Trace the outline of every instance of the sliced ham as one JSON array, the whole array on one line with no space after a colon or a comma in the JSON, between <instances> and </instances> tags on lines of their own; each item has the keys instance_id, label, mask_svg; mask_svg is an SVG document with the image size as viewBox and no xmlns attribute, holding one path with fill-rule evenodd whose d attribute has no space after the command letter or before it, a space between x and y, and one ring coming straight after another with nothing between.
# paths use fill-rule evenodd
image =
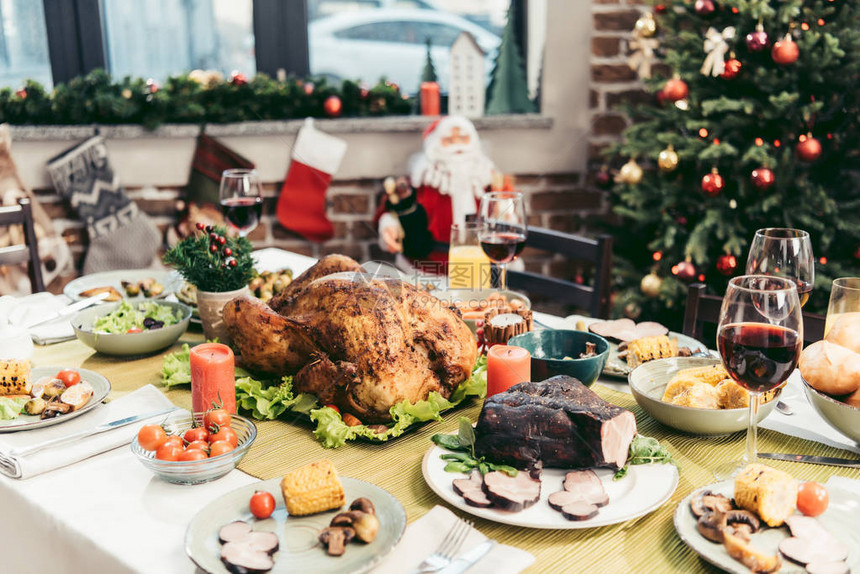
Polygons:
<instances>
[{"instance_id":1,"label":"sliced ham","mask_svg":"<svg viewBox=\"0 0 860 574\"><path fill-rule=\"evenodd\" d=\"M244 542L228 542L222 546L220 556L227 569L235 574L260 574L268 571L272 569L274 565L274 561L268 553L253 549L250 545Z\"/></svg>"},{"instance_id":2,"label":"sliced ham","mask_svg":"<svg viewBox=\"0 0 860 574\"><path fill-rule=\"evenodd\" d=\"M618 340L624 342L629 342L642 337L665 335L668 333L668 328L661 324L648 321L637 324L632 320L625 318L615 320L595 322L588 326L589 331L604 337Z\"/></svg>"},{"instance_id":3,"label":"sliced ham","mask_svg":"<svg viewBox=\"0 0 860 574\"><path fill-rule=\"evenodd\" d=\"M550 494L548 498L548 504L555 510L561 511L564 506L571 504L575 502L580 502L584 501L578 493L562 490Z\"/></svg>"},{"instance_id":4,"label":"sliced ham","mask_svg":"<svg viewBox=\"0 0 860 574\"><path fill-rule=\"evenodd\" d=\"M598 514L598 507L580 500L566 505L561 508L561 512L564 517L569 520L576 521L588 520L594 517Z\"/></svg>"},{"instance_id":5,"label":"sliced ham","mask_svg":"<svg viewBox=\"0 0 860 574\"><path fill-rule=\"evenodd\" d=\"M251 525L243 521L235 521L221 527L219 531L219 540L222 544L243 539L253 531Z\"/></svg>"},{"instance_id":6,"label":"sliced ham","mask_svg":"<svg viewBox=\"0 0 860 574\"><path fill-rule=\"evenodd\" d=\"M491 502L500 509L515 512L520 511L535 504L540 499L541 481L533 478L527 472L518 472L516 476L512 477L505 473L498 471L493 471L484 475L484 491Z\"/></svg>"},{"instance_id":7,"label":"sliced ham","mask_svg":"<svg viewBox=\"0 0 860 574\"><path fill-rule=\"evenodd\" d=\"M571 471L566 475L563 486L565 491L577 494L582 500L600 507L605 506L609 503L609 499L601 481L593 471L589 470L582 471Z\"/></svg>"},{"instance_id":8,"label":"sliced ham","mask_svg":"<svg viewBox=\"0 0 860 574\"><path fill-rule=\"evenodd\" d=\"M800 564L810 564L815 563L820 565L829 562L838 562L847 560L849 548L837 539L820 524L815 518L797 515L792 515L785 520L793 536L782 540L779 546L780 552L789 559Z\"/></svg>"},{"instance_id":9,"label":"sliced ham","mask_svg":"<svg viewBox=\"0 0 860 574\"><path fill-rule=\"evenodd\" d=\"M479 470L475 469L471 473L468 479L455 479L453 482L453 488L456 493L464 498L464 500L468 505L481 508L486 508L492 506L492 502L483 490L483 479Z\"/></svg>"},{"instance_id":10,"label":"sliced ham","mask_svg":"<svg viewBox=\"0 0 860 574\"><path fill-rule=\"evenodd\" d=\"M468 491L462 495L467 505L479 508L488 508L494 505L493 503L489 498L481 489L476 491Z\"/></svg>"},{"instance_id":11,"label":"sliced ham","mask_svg":"<svg viewBox=\"0 0 860 574\"><path fill-rule=\"evenodd\" d=\"M850 574L850 569L845 561L832 561L815 562L807 564L806 569L809 574Z\"/></svg>"}]
</instances>

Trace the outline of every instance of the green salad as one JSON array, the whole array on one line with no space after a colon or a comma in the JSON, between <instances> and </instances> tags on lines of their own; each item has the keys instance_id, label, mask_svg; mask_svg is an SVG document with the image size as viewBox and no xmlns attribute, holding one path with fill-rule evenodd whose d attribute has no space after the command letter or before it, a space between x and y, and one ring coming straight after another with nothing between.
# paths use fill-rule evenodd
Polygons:
<instances>
[{"instance_id":1,"label":"green salad","mask_svg":"<svg viewBox=\"0 0 860 574\"><path fill-rule=\"evenodd\" d=\"M116 334L135 333L163 328L177 323L178 319L171 307L153 302L142 302L134 305L123 299L117 309L108 314L96 319L93 325L93 333Z\"/></svg>"},{"instance_id":2,"label":"green salad","mask_svg":"<svg viewBox=\"0 0 860 574\"><path fill-rule=\"evenodd\" d=\"M258 420L274 420L289 412L308 416L316 425L314 436L327 448L337 448L352 440L360 438L383 442L403 434L409 428L415 424L432 420L442 420L441 412L455 407L469 396L484 397L486 393L486 357L480 356L473 370L472 375L455 390L448 399L436 392L430 392L427 399L413 404L403 401L390 408L392 421L383 432L377 425L364 425L348 426L336 409L320 405L315 395L304 393L294 394L291 376L259 380L240 368L236 368L236 397L238 405ZM190 373L189 346L185 343L181 350L165 356L162 366L162 383L167 387L190 384Z\"/></svg>"},{"instance_id":3,"label":"green salad","mask_svg":"<svg viewBox=\"0 0 860 574\"><path fill-rule=\"evenodd\" d=\"M29 397L18 398L0 397L0 420L8 420L17 418L21 413L25 405L28 401Z\"/></svg>"}]
</instances>

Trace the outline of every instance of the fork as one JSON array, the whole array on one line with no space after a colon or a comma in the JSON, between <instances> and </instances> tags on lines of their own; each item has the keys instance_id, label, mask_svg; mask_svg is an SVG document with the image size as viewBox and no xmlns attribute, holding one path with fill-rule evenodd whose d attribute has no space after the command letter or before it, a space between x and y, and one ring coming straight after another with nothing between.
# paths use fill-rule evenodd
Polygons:
<instances>
[{"instance_id":1,"label":"fork","mask_svg":"<svg viewBox=\"0 0 860 574\"><path fill-rule=\"evenodd\" d=\"M448 533L433 553L432 553L413 570L411 574L420 574L436 572L449 565L462 547L464 542L472 527L472 523L458 519Z\"/></svg>"}]
</instances>

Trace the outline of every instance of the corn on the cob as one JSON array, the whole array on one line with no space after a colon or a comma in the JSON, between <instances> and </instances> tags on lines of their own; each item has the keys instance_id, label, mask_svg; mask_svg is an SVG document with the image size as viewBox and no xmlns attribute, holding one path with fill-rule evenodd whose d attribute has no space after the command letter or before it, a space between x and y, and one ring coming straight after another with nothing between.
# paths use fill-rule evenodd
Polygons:
<instances>
[{"instance_id":1,"label":"corn on the cob","mask_svg":"<svg viewBox=\"0 0 860 574\"><path fill-rule=\"evenodd\" d=\"M29 394L31 389L30 375L31 367L29 361L15 360L0 360L0 395Z\"/></svg>"},{"instance_id":2,"label":"corn on the cob","mask_svg":"<svg viewBox=\"0 0 860 574\"><path fill-rule=\"evenodd\" d=\"M285 475L281 483L281 488L289 515L301 516L339 508L345 504L345 494L333 463L328 460L321 460L304 466Z\"/></svg>"},{"instance_id":3,"label":"corn on the cob","mask_svg":"<svg viewBox=\"0 0 860 574\"><path fill-rule=\"evenodd\" d=\"M734 497L738 506L757 514L766 523L773 528L782 525L787 517L794 513L797 496L797 482L792 476L786 473L762 464L755 463L747 466L736 476L734 484Z\"/></svg>"},{"instance_id":4,"label":"corn on the cob","mask_svg":"<svg viewBox=\"0 0 860 574\"><path fill-rule=\"evenodd\" d=\"M696 408L711 409L719 409L719 396L715 388L705 383L695 383L683 392L675 396L670 402L676 405Z\"/></svg>"},{"instance_id":5,"label":"corn on the cob","mask_svg":"<svg viewBox=\"0 0 860 574\"><path fill-rule=\"evenodd\" d=\"M678 372L674 377L687 377L692 378L704 383L714 386L718 384L729 377L728 373L720 363L719 365L714 365L684 369Z\"/></svg>"},{"instance_id":6,"label":"corn on the cob","mask_svg":"<svg viewBox=\"0 0 860 574\"><path fill-rule=\"evenodd\" d=\"M715 386L719 396L720 409L749 408L749 392L730 379L728 379Z\"/></svg>"},{"instance_id":7,"label":"corn on the cob","mask_svg":"<svg viewBox=\"0 0 860 574\"><path fill-rule=\"evenodd\" d=\"M674 357L678 356L678 344L677 339L671 339L664 335L659 336L645 337L631 341L628 346L627 359L629 367L635 367L645 362L657 359L664 358Z\"/></svg>"}]
</instances>

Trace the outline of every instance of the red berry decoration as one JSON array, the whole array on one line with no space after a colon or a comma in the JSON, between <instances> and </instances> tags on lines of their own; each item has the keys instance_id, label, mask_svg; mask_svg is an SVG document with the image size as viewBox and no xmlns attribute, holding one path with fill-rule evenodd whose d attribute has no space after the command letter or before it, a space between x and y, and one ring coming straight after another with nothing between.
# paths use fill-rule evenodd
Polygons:
<instances>
[{"instance_id":1,"label":"red berry decoration","mask_svg":"<svg viewBox=\"0 0 860 574\"><path fill-rule=\"evenodd\" d=\"M701 187L703 192L710 197L716 197L724 190L725 186L724 178L718 172L717 168L713 168L711 172L702 177Z\"/></svg>"},{"instance_id":2,"label":"red berry decoration","mask_svg":"<svg viewBox=\"0 0 860 574\"><path fill-rule=\"evenodd\" d=\"M683 99L687 97L689 92L688 84L679 78L673 78L667 81L662 91L664 99L671 102L675 102Z\"/></svg>"},{"instance_id":3,"label":"red berry decoration","mask_svg":"<svg viewBox=\"0 0 860 574\"><path fill-rule=\"evenodd\" d=\"M311 95L314 93L315 87L313 83L311 82L307 82L303 84L303 90L306 95Z\"/></svg>"},{"instance_id":4,"label":"red berry decoration","mask_svg":"<svg viewBox=\"0 0 860 574\"><path fill-rule=\"evenodd\" d=\"M231 259L230 261L229 259L228 265L235 268L237 266L237 262L235 259Z\"/></svg>"},{"instance_id":5,"label":"red berry decoration","mask_svg":"<svg viewBox=\"0 0 860 574\"><path fill-rule=\"evenodd\" d=\"M710 16L714 12L716 8L713 0L696 0L694 7L697 14L704 17Z\"/></svg>"},{"instance_id":6,"label":"red berry decoration","mask_svg":"<svg viewBox=\"0 0 860 574\"><path fill-rule=\"evenodd\" d=\"M218 236L217 239L218 244L222 246L225 245L226 241L226 238L223 236Z\"/></svg>"},{"instance_id":7,"label":"red berry decoration","mask_svg":"<svg viewBox=\"0 0 860 574\"><path fill-rule=\"evenodd\" d=\"M820 141L810 135L808 135L798 143L795 151L798 158L806 162L814 162L819 158L822 152L822 147Z\"/></svg>"},{"instance_id":8,"label":"red berry decoration","mask_svg":"<svg viewBox=\"0 0 860 574\"><path fill-rule=\"evenodd\" d=\"M324 102L324 110L327 116L332 118L336 118L340 116L342 112L342 102L340 98L335 95L330 95Z\"/></svg>"},{"instance_id":9,"label":"red berry decoration","mask_svg":"<svg viewBox=\"0 0 860 574\"><path fill-rule=\"evenodd\" d=\"M698 274L693 263L689 260L685 260L680 262L672 268L673 274L683 281L688 282L694 280Z\"/></svg>"},{"instance_id":10,"label":"red berry decoration","mask_svg":"<svg viewBox=\"0 0 860 574\"><path fill-rule=\"evenodd\" d=\"M716 263L716 267L719 272L725 276L729 276L733 275L737 268L737 260L735 256L730 254L724 254L719 256Z\"/></svg>"},{"instance_id":11,"label":"red berry decoration","mask_svg":"<svg viewBox=\"0 0 860 574\"><path fill-rule=\"evenodd\" d=\"M729 80L735 79L740 73L742 68L742 64L741 61L735 58L731 58L725 62L724 72L720 76L722 79Z\"/></svg>"},{"instance_id":12,"label":"red berry decoration","mask_svg":"<svg viewBox=\"0 0 860 574\"><path fill-rule=\"evenodd\" d=\"M232 255L232 249L230 248L226 248L223 250L223 254L228 257Z\"/></svg>"},{"instance_id":13,"label":"red berry decoration","mask_svg":"<svg viewBox=\"0 0 860 574\"><path fill-rule=\"evenodd\" d=\"M212 244L211 246L210 244L210 252L215 253L218 249L216 245Z\"/></svg>"},{"instance_id":14,"label":"red berry decoration","mask_svg":"<svg viewBox=\"0 0 860 574\"><path fill-rule=\"evenodd\" d=\"M235 86L245 86L248 82L247 77L243 74L237 71L233 71L231 75L230 83Z\"/></svg>"},{"instance_id":15,"label":"red berry decoration","mask_svg":"<svg viewBox=\"0 0 860 574\"><path fill-rule=\"evenodd\" d=\"M766 190L774 184L775 178L773 171L770 169L765 167L761 167L752 171L751 178L752 183L758 190Z\"/></svg>"},{"instance_id":16,"label":"red berry decoration","mask_svg":"<svg viewBox=\"0 0 860 574\"><path fill-rule=\"evenodd\" d=\"M662 4L659 4L655 5L655 12L658 14L662 14L666 13L668 9L666 5L661 3Z\"/></svg>"},{"instance_id":17,"label":"red berry decoration","mask_svg":"<svg viewBox=\"0 0 860 574\"><path fill-rule=\"evenodd\" d=\"M769 38L762 25L758 24L754 32L747 34L746 39L746 43L747 49L751 52L760 52L766 49L769 42Z\"/></svg>"},{"instance_id":18,"label":"red berry decoration","mask_svg":"<svg viewBox=\"0 0 860 574\"><path fill-rule=\"evenodd\" d=\"M787 34L783 39L774 43L771 53L773 61L781 65L790 65L795 63L799 57L799 47L793 40L790 34Z\"/></svg>"},{"instance_id":19,"label":"red berry decoration","mask_svg":"<svg viewBox=\"0 0 860 574\"><path fill-rule=\"evenodd\" d=\"M199 222L196 224L196 228L201 231L202 231L205 229L205 225L201 222Z\"/></svg>"}]
</instances>

